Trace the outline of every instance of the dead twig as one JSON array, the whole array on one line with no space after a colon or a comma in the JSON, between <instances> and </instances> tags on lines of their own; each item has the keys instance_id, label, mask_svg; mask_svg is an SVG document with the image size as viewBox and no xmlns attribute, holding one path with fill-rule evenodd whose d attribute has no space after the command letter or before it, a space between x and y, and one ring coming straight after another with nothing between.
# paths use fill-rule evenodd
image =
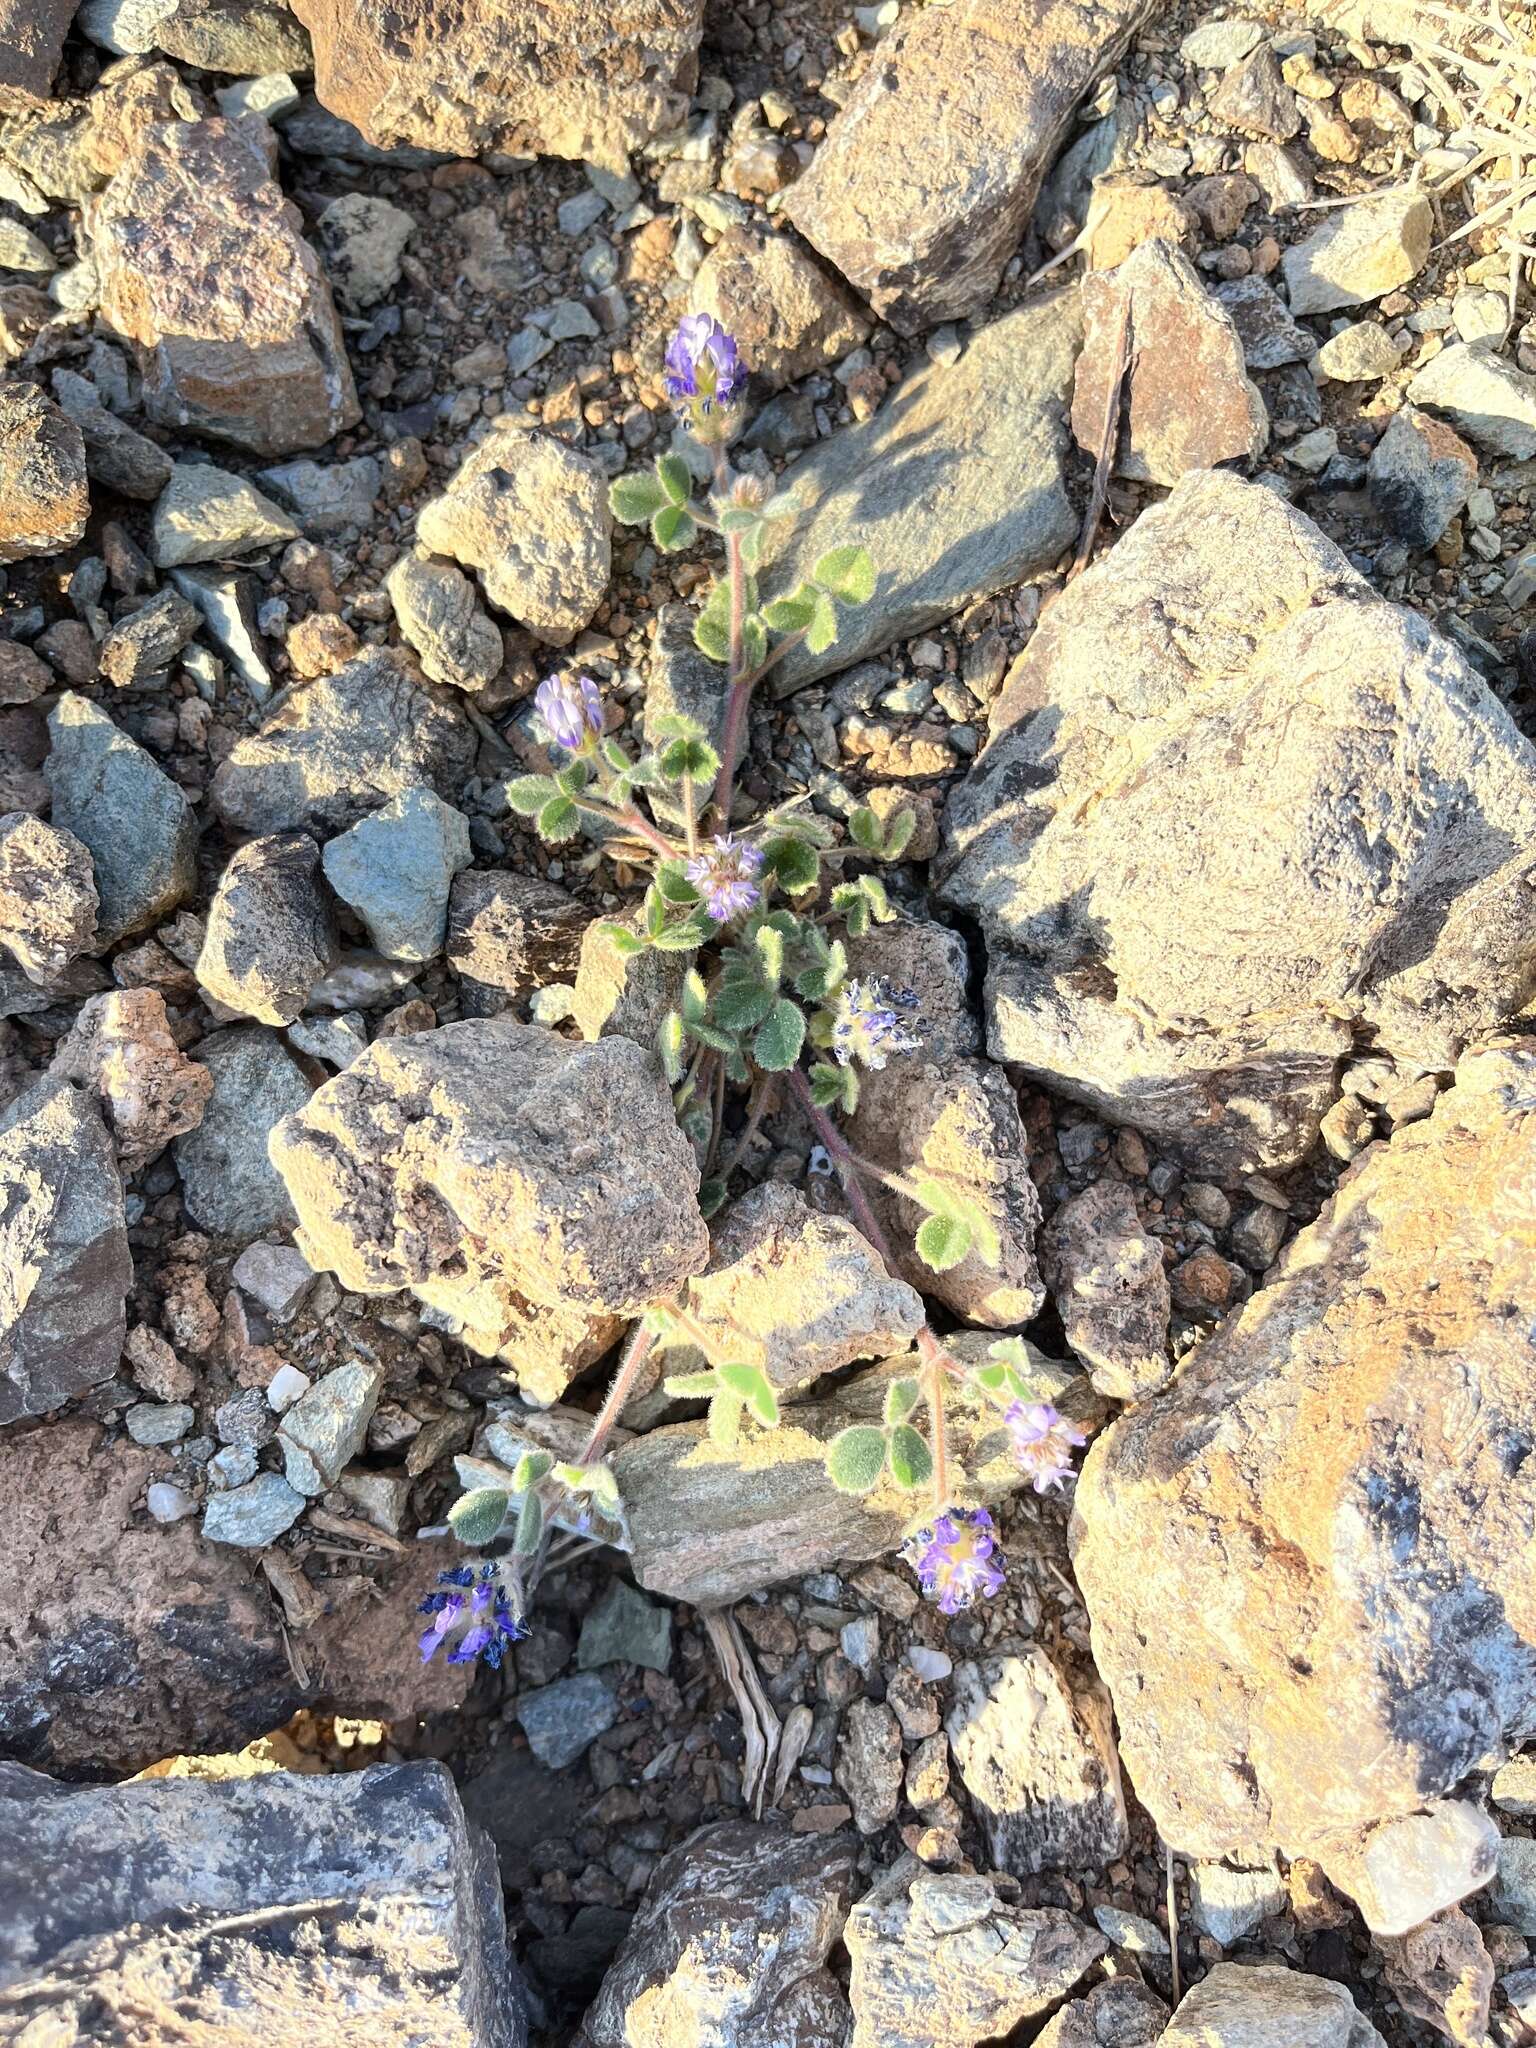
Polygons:
<instances>
[{"instance_id":1,"label":"dead twig","mask_svg":"<svg viewBox=\"0 0 1536 2048\"><path fill-rule=\"evenodd\" d=\"M723 1610L715 1609L702 1611L705 1628L741 1717L745 1746L742 1780L743 1798L751 1807L755 1819L761 1819L770 1774L779 1746L783 1729L764 1691L753 1660L734 1616Z\"/></svg>"},{"instance_id":2,"label":"dead twig","mask_svg":"<svg viewBox=\"0 0 1536 2048\"><path fill-rule=\"evenodd\" d=\"M1106 397L1106 403L1090 497L1075 557L1066 577L1069 586L1087 565L1107 503L1111 470L1119 438L1123 395L1131 361L1132 314L1131 293L1127 288L1117 339L1115 358Z\"/></svg>"}]
</instances>

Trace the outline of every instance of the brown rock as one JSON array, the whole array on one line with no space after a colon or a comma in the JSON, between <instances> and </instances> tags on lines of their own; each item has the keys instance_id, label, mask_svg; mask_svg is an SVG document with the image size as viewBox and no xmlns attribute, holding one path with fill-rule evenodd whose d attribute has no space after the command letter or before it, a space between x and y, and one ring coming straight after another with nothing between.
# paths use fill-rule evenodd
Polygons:
<instances>
[{"instance_id":1,"label":"brown rock","mask_svg":"<svg viewBox=\"0 0 1536 2048\"><path fill-rule=\"evenodd\" d=\"M695 274L690 309L712 315L736 338L746 365L769 388L776 389L841 358L862 343L870 333L870 321L840 282L834 282L791 236L733 227L721 237Z\"/></svg>"},{"instance_id":2,"label":"brown rock","mask_svg":"<svg viewBox=\"0 0 1536 2048\"><path fill-rule=\"evenodd\" d=\"M1112 1398L1131 1401L1157 1391L1173 1376L1167 1340L1171 1305L1160 1245L1142 1226L1131 1189L1122 1182L1102 1180L1069 1199L1055 1212L1042 1238L1042 1269L1054 1296L1068 1343L1089 1369L1096 1389Z\"/></svg>"},{"instance_id":3,"label":"brown rock","mask_svg":"<svg viewBox=\"0 0 1536 2048\"><path fill-rule=\"evenodd\" d=\"M1218 243L1228 242L1239 230L1247 213L1262 197L1259 186L1245 174L1233 172L1205 176L1195 181L1182 196L1184 204L1193 211L1212 240Z\"/></svg>"},{"instance_id":4,"label":"brown rock","mask_svg":"<svg viewBox=\"0 0 1536 2048\"><path fill-rule=\"evenodd\" d=\"M1208 1858L1270 1844L1319 1859L1335 1875L1367 1866L1356 1845L1379 1822L1437 1839L1421 1807L1523 1742L1536 1701L1536 1626L1521 1447L1536 1433L1536 1212L1535 1053L1524 1042L1468 1053L1430 1119L1403 1127L1346 1175L1330 1208L1290 1246L1275 1280L1186 1359L1170 1390L1114 1423L1085 1459L1071 1527L1076 1569L1092 1619L1095 1658L1115 1698L1123 1761L1165 1839L1176 1851ZM1481 1847L1478 1828L1445 1835Z\"/></svg>"},{"instance_id":5,"label":"brown rock","mask_svg":"<svg viewBox=\"0 0 1536 2048\"><path fill-rule=\"evenodd\" d=\"M0 564L59 553L82 539L90 509L83 440L77 426L34 386L19 382L0 382Z\"/></svg>"},{"instance_id":6,"label":"brown rock","mask_svg":"<svg viewBox=\"0 0 1536 2048\"><path fill-rule=\"evenodd\" d=\"M99 657L100 672L119 689L140 683L164 670L196 634L202 619L198 611L174 590L167 587L115 625L102 644Z\"/></svg>"},{"instance_id":7,"label":"brown rock","mask_svg":"<svg viewBox=\"0 0 1536 2048\"><path fill-rule=\"evenodd\" d=\"M78 1082L98 1098L113 1135L120 1166L125 1175L136 1172L158 1154L171 1139L199 1125L214 1083L207 1069L182 1054L171 1031L163 996L156 990L143 988L114 991L90 998L81 1009L70 1032L56 1053L50 1073Z\"/></svg>"},{"instance_id":8,"label":"brown rock","mask_svg":"<svg viewBox=\"0 0 1536 2048\"><path fill-rule=\"evenodd\" d=\"M1116 473L1141 481L1171 484L1188 470L1213 468L1223 462L1258 457L1268 444L1268 417L1262 396L1246 374L1242 345L1229 313L1205 290L1187 258L1166 242L1143 243L1112 275L1089 274L1082 285L1087 328L1074 386L1072 425L1080 446L1096 454L1102 439L1112 379L1129 308L1122 428L1115 464Z\"/></svg>"},{"instance_id":9,"label":"brown rock","mask_svg":"<svg viewBox=\"0 0 1536 2048\"><path fill-rule=\"evenodd\" d=\"M23 811L0 816L0 943L11 952L30 981L45 984L92 945L99 902L89 852L72 834Z\"/></svg>"},{"instance_id":10,"label":"brown rock","mask_svg":"<svg viewBox=\"0 0 1536 2048\"><path fill-rule=\"evenodd\" d=\"M1097 179L1093 188L1084 229L1087 266L1094 270L1113 270L1146 241L1160 240L1192 253L1196 241L1195 222L1186 203L1161 185L1134 177Z\"/></svg>"},{"instance_id":11,"label":"brown rock","mask_svg":"<svg viewBox=\"0 0 1536 2048\"><path fill-rule=\"evenodd\" d=\"M20 361L50 322L61 317L61 310L46 292L35 286L19 283L0 284L0 365Z\"/></svg>"},{"instance_id":12,"label":"brown rock","mask_svg":"<svg viewBox=\"0 0 1536 2048\"><path fill-rule=\"evenodd\" d=\"M886 39L782 209L798 228L869 300L878 315L903 334L977 313L991 297L1033 208L1038 188L1082 95L1117 62L1148 10L1144 0L1054 0L1025 15L1004 0L959 0L954 6L913 10Z\"/></svg>"},{"instance_id":13,"label":"brown rock","mask_svg":"<svg viewBox=\"0 0 1536 2048\"><path fill-rule=\"evenodd\" d=\"M135 344L144 380L144 410L152 420L272 456L319 445L361 417L336 311L321 266L302 236L300 216L272 177L271 130L254 116L239 121L162 122L148 127L88 214L105 318Z\"/></svg>"},{"instance_id":14,"label":"brown rock","mask_svg":"<svg viewBox=\"0 0 1536 2048\"><path fill-rule=\"evenodd\" d=\"M0 0L0 113L12 113L48 102L74 11L72 0Z\"/></svg>"},{"instance_id":15,"label":"brown rock","mask_svg":"<svg viewBox=\"0 0 1536 2048\"><path fill-rule=\"evenodd\" d=\"M208 910L206 937L195 968L202 987L226 1009L271 1025L289 1025L301 1015L313 987L328 971L337 953L336 925L319 880L320 848L305 832L292 832L259 837L236 850L220 877Z\"/></svg>"},{"instance_id":16,"label":"brown rock","mask_svg":"<svg viewBox=\"0 0 1536 2048\"><path fill-rule=\"evenodd\" d=\"M1170 2009L1147 1984L1130 1975L1112 1978L1095 1986L1085 1998L1074 2000L1049 2021L1037 2037L1033 2048L1153 2048L1162 2039Z\"/></svg>"},{"instance_id":17,"label":"brown rock","mask_svg":"<svg viewBox=\"0 0 1536 2048\"><path fill-rule=\"evenodd\" d=\"M622 0L618 7L585 0L553 10L539 0L469 0L448 12L420 6L407 14L381 0L298 0L294 9L315 43L316 92L323 105L358 126L370 141L383 147L402 141L466 158L491 153L544 154L621 166L631 151L683 120L696 80L703 0Z\"/></svg>"},{"instance_id":18,"label":"brown rock","mask_svg":"<svg viewBox=\"0 0 1536 2048\"><path fill-rule=\"evenodd\" d=\"M1219 1313L1231 1300L1236 1275L1233 1267L1217 1253L1208 1249L1200 1249L1176 1266L1168 1277L1173 1300L1184 1310L1199 1315Z\"/></svg>"},{"instance_id":19,"label":"brown rock","mask_svg":"<svg viewBox=\"0 0 1536 2048\"><path fill-rule=\"evenodd\" d=\"M1302 124L1295 96L1283 79L1278 58L1268 43L1260 43L1248 56L1229 69L1210 98L1209 110L1213 120L1247 135L1283 143L1295 137Z\"/></svg>"},{"instance_id":20,"label":"brown rock","mask_svg":"<svg viewBox=\"0 0 1536 2048\"><path fill-rule=\"evenodd\" d=\"M550 982L574 976L579 963L583 936L590 923L588 909L555 885L538 878L508 872L464 869L454 877L449 898L446 949L449 966L462 978L522 1000Z\"/></svg>"},{"instance_id":21,"label":"brown rock","mask_svg":"<svg viewBox=\"0 0 1536 2048\"><path fill-rule=\"evenodd\" d=\"M0 641L0 705L13 706L31 704L41 695L55 686L56 679L48 664L30 649L15 641Z\"/></svg>"},{"instance_id":22,"label":"brown rock","mask_svg":"<svg viewBox=\"0 0 1536 2048\"><path fill-rule=\"evenodd\" d=\"M861 1834L874 1834L897 1815L903 1779L901 1730L893 1710L884 1703L859 1698L849 1708L843 1722L837 1762L836 1781L851 1801L854 1823Z\"/></svg>"},{"instance_id":23,"label":"brown rock","mask_svg":"<svg viewBox=\"0 0 1536 2048\"><path fill-rule=\"evenodd\" d=\"M1385 1960L1387 1985L1407 2013L1430 2024L1439 2034L1465 2048L1478 2048L1487 2038L1495 1966L1485 1947L1481 1930L1460 1907L1453 1906L1402 1937L1379 1937L1375 1945Z\"/></svg>"}]
</instances>

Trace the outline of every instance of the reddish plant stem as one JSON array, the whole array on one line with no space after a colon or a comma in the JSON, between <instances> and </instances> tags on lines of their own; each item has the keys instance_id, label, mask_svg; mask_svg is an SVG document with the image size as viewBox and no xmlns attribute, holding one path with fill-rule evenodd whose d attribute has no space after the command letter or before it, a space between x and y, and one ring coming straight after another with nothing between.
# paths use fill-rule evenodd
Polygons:
<instances>
[{"instance_id":1,"label":"reddish plant stem","mask_svg":"<svg viewBox=\"0 0 1536 2048\"><path fill-rule=\"evenodd\" d=\"M592 1429L577 1462L583 1465L595 1463L601 1458L609 1437L628 1399L640 1370L654 1345L655 1337L643 1321L631 1336L605 1400L594 1421Z\"/></svg>"}]
</instances>

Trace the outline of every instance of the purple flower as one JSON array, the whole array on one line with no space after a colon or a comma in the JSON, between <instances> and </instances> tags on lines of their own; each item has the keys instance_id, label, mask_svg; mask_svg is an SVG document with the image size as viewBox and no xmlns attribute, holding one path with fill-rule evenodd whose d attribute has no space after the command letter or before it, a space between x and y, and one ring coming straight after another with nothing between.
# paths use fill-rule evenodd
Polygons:
<instances>
[{"instance_id":1,"label":"purple flower","mask_svg":"<svg viewBox=\"0 0 1536 2048\"><path fill-rule=\"evenodd\" d=\"M1086 1444L1086 1435L1061 1416L1052 1404L1013 1402L1003 1416L1010 1433L1014 1458L1028 1476L1037 1495L1062 1486L1073 1476L1072 1451Z\"/></svg>"},{"instance_id":2,"label":"purple flower","mask_svg":"<svg viewBox=\"0 0 1536 2048\"><path fill-rule=\"evenodd\" d=\"M856 1063L876 1072L884 1068L888 1055L918 1050L923 1041L902 1023L899 1012L912 1006L915 999L911 991L892 992L882 978L866 980L850 979L841 990L833 1023L831 1044L835 1059L844 1066Z\"/></svg>"},{"instance_id":3,"label":"purple flower","mask_svg":"<svg viewBox=\"0 0 1536 2048\"><path fill-rule=\"evenodd\" d=\"M746 373L734 339L707 313L692 313L683 318L666 351L664 382L668 396L684 414L695 408L706 415L715 406L727 407L739 394L744 385Z\"/></svg>"},{"instance_id":4,"label":"purple flower","mask_svg":"<svg viewBox=\"0 0 1536 2048\"><path fill-rule=\"evenodd\" d=\"M505 1647L527 1635L527 1627L514 1616L493 1563L478 1567L463 1566L439 1573L439 1588L421 1602L419 1611L434 1618L418 1639L423 1663L429 1663L440 1645L447 1644L448 1663L471 1663L481 1656L492 1669L499 1668Z\"/></svg>"},{"instance_id":5,"label":"purple flower","mask_svg":"<svg viewBox=\"0 0 1536 2048\"><path fill-rule=\"evenodd\" d=\"M575 676L549 677L539 687L535 696L536 714L551 742L570 752L583 752L591 740L601 736L603 728L603 706L597 684L589 675L582 674Z\"/></svg>"},{"instance_id":6,"label":"purple flower","mask_svg":"<svg viewBox=\"0 0 1536 2048\"><path fill-rule=\"evenodd\" d=\"M995 1558L996 1530L991 1515L984 1509L947 1511L907 1540L902 1552L915 1572L925 1597L936 1600L941 1612L952 1615L980 1600L994 1597L1005 1584L1005 1572Z\"/></svg>"},{"instance_id":7,"label":"purple flower","mask_svg":"<svg viewBox=\"0 0 1536 2048\"><path fill-rule=\"evenodd\" d=\"M718 923L725 923L738 914L751 909L759 902L761 893L757 879L764 865L764 854L757 846L736 840L728 833L713 839L707 848L686 864L686 877L702 893L709 916Z\"/></svg>"}]
</instances>

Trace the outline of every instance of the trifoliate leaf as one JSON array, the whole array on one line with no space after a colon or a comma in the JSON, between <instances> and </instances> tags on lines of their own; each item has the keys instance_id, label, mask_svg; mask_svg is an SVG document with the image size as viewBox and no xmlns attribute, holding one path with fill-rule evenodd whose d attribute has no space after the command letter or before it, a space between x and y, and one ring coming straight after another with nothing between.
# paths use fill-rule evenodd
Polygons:
<instances>
[{"instance_id":1,"label":"trifoliate leaf","mask_svg":"<svg viewBox=\"0 0 1536 2048\"><path fill-rule=\"evenodd\" d=\"M560 842L573 836L577 829L578 817L576 806L567 796L557 796L545 804L538 814L536 826L539 837L548 842Z\"/></svg>"},{"instance_id":2,"label":"trifoliate leaf","mask_svg":"<svg viewBox=\"0 0 1536 2048\"><path fill-rule=\"evenodd\" d=\"M793 1001L781 997L755 1033L752 1048L753 1058L759 1067L768 1072L786 1071L795 1065L803 1046L806 1026L803 1013Z\"/></svg>"},{"instance_id":3,"label":"trifoliate leaf","mask_svg":"<svg viewBox=\"0 0 1536 2048\"><path fill-rule=\"evenodd\" d=\"M744 1401L756 1417L766 1426L774 1426L779 1418L779 1406L776 1394L763 1368L746 1363L728 1362L716 1367L719 1380L726 1389Z\"/></svg>"},{"instance_id":4,"label":"trifoliate leaf","mask_svg":"<svg viewBox=\"0 0 1536 2048\"><path fill-rule=\"evenodd\" d=\"M701 784L712 784L719 770L719 756L707 742L699 738L678 738L668 743L658 759L662 775L670 781L679 782L686 776Z\"/></svg>"},{"instance_id":5,"label":"trifoliate leaf","mask_svg":"<svg viewBox=\"0 0 1536 2048\"><path fill-rule=\"evenodd\" d=\"M782 837L769 842L764 849L767 868L775 874L781 886L790 894L800 894L816 886L820 872L820 862L816 849L803 840L793 837Z\"/></svg>"},{"instance_id":6,"label":"trifoliate leaf","mask_svg":"<svg viewBox=\"0 0 1536 2048\"><path fill-rule=\"evenodd\" d=\"M514 1537L514 1551L519 1555L527 1556L536 1551L542 1538L544 1527L543 1501L537 1492L531 1491L524 1496Z\"/></svg>"},{"instance_id":7,"label":"trifoliate leaf","mask_svg":"<svg viewBox=\"0 0 1536 2048\"><path fill-rule=\"evenodd\" d=\"M815 582L842 602L852 605L864 604L874 595L876 578L873 562L866 548L860 545L844 545L830 550L817 560L812 573Z\"/></svg>"},{"instance_id":8,"label":"trifoliate leaf","mask_svg":"<svg viewBox=\"0 0 1536 2048\"><path fill-rule=\"evenodd\" d=\"M890 1430L889 1461L893 1478L898 1486L907 1492L925 1485L932 1473L933 1461L930 1448L918 1431L905 1422Z\"/></svg>"},{"instance_id":9,"label":"trifoliate leaf","mask_svg":"<svg viewBox=\"0 0 1536 2048\"><path fill-rule=\"evenodd\" d=\"M656 479L667 498L676 506L687 506L692 496L692 480L686 464L679 456L668 454L658 459L655 466Z\"/></svg>"},{"instance_id":10,"label":"trifoliate leaf","mask_svg":"<svg viewBox=\"0 0 1536 2048\"><path fill-rule=\"evenodd\" d=\"M858 1495L871 1491L878 1481L886 1461L887 1437L881 1428L865 1425L855 1425L840 1432L831 1440L826 1453L826 1470L833 1484L840 1492Z\"/></svg>"},{"instance_id":11,"label":"trifoliate leaf","mask_svg":"<svg viewBox=\"0 0 1536 2048\"><path fill-rule=\"evenodd\" d=\"M944 1272L959 1264L970 1250L972 1239L971 1227L954 1215L929 1215L918 1229L915 1240L915 1248L919 1257L935 1272Z\"/></svg>"},{"instance_id":12,"label":"trifoliate leaf","mask_svg":"<svg viewBox=\"0 0 1536 2048\"><path fill-rule=\"evenodd\" d=\"M668 503L655 513L650 522L650 532L655 544L666 553L680 551L692 545L697 536L697 524L687 510L676 504Z\"/></svg>"},{"instance_id":13,"label":"trifoliate leaf","mask_svg":"<svg viewBox=\"0 0 1536 2048\"><path fill-rule=\"evenodd\" d=\"M511 810L518 815L533 817L558 793L553 777L529 775L512 779L504 785L504 794Z\"/></svg>"},{"instance_id":14,"label":"trifoliate leaf","mask_svg":"<svg viewBox=\"0 0 1536 2048\"><path fill-rule=\"evenodd\" d=\"M497 1488L476 1488L462 1495L449 1509L448 1520L455 1537L466 1546L479 1547L491 1542L499 1533L505 1520L509 1504L509 1493Z\"/></svg>"},{"instance_id":15,"label":"trifoliate leaf","mask_svg":"<svg viewBox=\"0 0 1536 2048\"><path fill-rule=\"evenodd\" d=\"M609 504L613 517L622 524L633 525L644 524L660 509L669 503L669 493L656 474L635 473L618 478L609 487Z\"/></svg>"},{"instance_id":16,"label":"trifoliate leaf","mask_svg":"<svg viewBox=\"0 0 1536 2048\"><path fill-rule=\"evenodd\" d=\"M885 1422L892 1425L906 1421L921 1400L921 1390L919 1382L912 1378L901 1378L892 1382L887 1389L884 1407Z\"/></svg>"}]
</instances>

